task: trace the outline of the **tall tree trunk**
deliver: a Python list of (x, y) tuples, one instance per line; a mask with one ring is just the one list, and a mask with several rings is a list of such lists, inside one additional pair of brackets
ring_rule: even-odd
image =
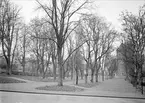
[(39, 59), (37, 55), (37, 65), (36, 63), (37, 67), (37, 75), (39, 76), (40, 65), (39, 64)]
[(71, 81), (73, 78), (73, 66), (71, 69)]
[(141, 83), (141, 93), (143, 94), (144, 93), (143, 86), (144, 85), (143, 78), (143, 72), (142, 68), (143, 69), (141, 64), (141, 79), (140, 77), (141, 81), (140, 79)]
[(63, 66), (62, 70), (63, 68), (63, 79), (65, 80), (66, 73), (65, 70), (66, 66)]
[(95, 75), (95, 79), (97, 83), (98, 81), (98, 74), (99, 70), (97, 68)]
[(54, 54), (52, 54), (52, 58), (53, 68), (53, 75), (55, 81), (56, 79), (56, 64), (54, 56)]
[(7, 63), (8, 75), (11, 75), (11, 71), (12, 73), (11, 68), (10, 58), (9, 58)]
[(26, 48), (25, 43), (26, 45), (26, 34), (24, 34), (23, 39), (23, 73), (25, 76), (25, 65), (26, 61), (25, 60)]
[[(7, 73), (8, 75), (11, 75), (11, 60), (10, 60), (10, 48), (7, 48), (8, 51), (7, 51), (7, 54), (6, 54), (6, 51), (5, 52), (4, 37), (2, 36), (1, 42), (2, 42), (2, 50), (3, 50), (3, 54), (7, 63)], [(8, 54), (8, 55), (7, 54)]]
[(96, 73), (95, 76), (96, 80), (95, 78), (96, 82), (98, 82), (98, 73)]
[(104, 81), (104, 71), (102, 67), (102, 81)]
[(89, 82), (88, 81), (88, 73), (89, 63), (87, 61), (87, 65), (84, 73), (85, 75), (85, 83)]
[[(25, 76), (25, 56), (23, 56), (23, 60), (22, 64), (23, 68), (23, 73)], [(25, 55), (25, 54), (24, 53), (24, 55)]]
[(74, 62), (72, 57), (71, 59), (71, 81), (73, 79), (74, 71)]
[(59, 75), (58, 86), (63, 86), (63, 70), (62, 65), (63, 59), (61, 53), (62, 55), (62, 48), (59, 46), (58, 45), (57, 51), (58, 59), (58, 63)]
[(43, 57), (42, 60), (42, 68), (43, 76), (43, 80), (45, 77), (45, 67)]
[(83, 79), (83, 70), (80, 70), (81, 75), (81, 79)]
[(23, 75), (25, 75), (25, 65), (23, 63)]
[(93, 84), (94, 80), (94, 69), (92, 67), (91, 72), (91, 80), (90, 80)]
[(101, 67), (102, 71), (102, 81), (106, 80), (105, 79), (104, 70), (105, 70), (104, 66), (105, 62), (105, 56), (103, 56), (102, 61), (101, 65), (102, 63), (102, 69)]
[[(36, 74), (37, 74), (37, 76), (39, 76), (38, 70), (40, 70), (38, 69), (38, 66), (37, 66), (37, 70), (36, 71), (37, 73)], [(32, 64), (32, 68), (35, 68), (33, 67), (34, 64)], [(37, 65), (39, 65), (37, 64)]]
[(12, 49), (8, 49), (8, 59), (7, 63), (8, 71), (8, 75), (11, 75), (12, 71), (11, 58), (10, 50)]
[(85, 82), (87, 85), (88, 77), (87, 79), (88, 75), (89, 74), (85, 74)]
[(45, 66), (46, 68), (45, 64), (44, 59), (44, 54), (45, 50), (44, 52), (45, 46), (45, 44), (43, 40), (42, 44), (41, 57), (41, 62), (43, 75), (43, 80), (45, 77)]
[(77, 66), (75, 70), (76, 72), (76, 85), (78, 85), (78, 70)]
[(85, 74), (85, 82), (87, 85), (88, 78), (88, 74), (86, 72)]

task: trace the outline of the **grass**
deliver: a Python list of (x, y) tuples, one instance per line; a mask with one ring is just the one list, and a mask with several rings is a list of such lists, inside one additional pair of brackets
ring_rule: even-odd
[(91, 88), (97, 86), (99, 84), (97, 83), (79, 83), (78, 86), (87, 88)]
[(24, 81), (22, 81), (14, 79), (8, 77), (4, 77), (0, 76), (0, 83), (27, 83)]
[[(54, 77), (47, 77), (43, 79), (42, 77), (36, 76), (25, 76), (17, 75), (13, 75), (13, 77), (16, 77), (21, 79), (33, 81), (40, 82), (58, 82), (58, 77), (55, 81), (53, 78)], [(66, 82), (71, 80), (67, 78), (66, 78), (66, 79), (62, 81)]]
[(47, 86), (39, 87), (35, 88), (39, 90), (54, 91), (58, 91), (71, 92), (79, 92), (85, 90), (74, 86), (70, 86), (66, 85), (62, 86), (53, 85), (51, 86)]

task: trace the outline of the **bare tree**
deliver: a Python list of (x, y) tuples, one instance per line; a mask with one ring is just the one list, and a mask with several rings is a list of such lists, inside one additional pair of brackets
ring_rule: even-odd
[[(139, 15), (134, 15), (131, 13), (127, 12), (122, 14), (122, 18), (123, 24), (122, 22), (124, 29), (124, 34), (128, 35), (127, 36), (127, 40), (133, 45), (133, 49), (135, 68), (134, 67), (135, 73), (135, 78), (136, 76), (135, 81), (136, 83), (134, 84), (137, 84), (138, 79), (140, 83), (141, 84), (142, 84), (143, 80), (143, 75), (142, 70), (144, 62), (144, 58), (143, 54), (145, 46), (145, 41), (144, 37), (145, 37), (144, 33), (145, 25), (144, 27), (145, 12), (144, 8), (145, 8), (143, 5), (139, 11)], [(143, 86), (141, 85), (141, 86), (142, 90), (142, 95), (143, 93)]]
[[(87, 15), (83, 15), (81, 20), (83, 32), (83, 37), (87, 38), (88, 42), (87, 40), (85, 47), (83, 51), (84, 59), (85, 60), (87, 64), (86, 67), (86, 71), (88, 72), (88, 69), (91, 69), (91, 82), (93, 82), (94, 74), (95, 72), (96, 74), (96, 82), (98, 82), (98, 73), (100, 69), (100, 68), (104, 67), (105, 61), (105, 56), (107, 53), (111, 48), (113, 43), (116, 36), (116, 31), (112, 29), (111, 29), (110, 25), (107, 24), (107, 22), (105, 22), (105, 20), (98, 16), (91, 14)], [(87, 81), (87, 75), (86, 76), (86, 83)], [(105, 77), (103, 76), (102, 76), (103, 78)], [(86, 48), (87, 46), (87, 50)], [(101, 70), (103, 71), (103, 69)], [(101, 73), (103, 74), (103, 72)], [(103, 65), (100, 65), (101, 64)]]
[[(89, 22), (90, 24), (89, 20), (89, 16), (91, 15), (82, 15), (80, 22), (79, 30), (77, 30), (77, 32), (80, 36), (78, 37), (82, 38), (86, 38), (87, 40), (85, 44), (84, 46), (83, 44), (82, 51), (82, 55), (84, 59), (85, 63), (86, 61), (86, 66), (84, 71), (85, 79), (85, 83), (87, 83), (88, 79), (88, 70), (91, 69), (92, 59), (91, 61), (92, 57), (91, 53), (93, 52), (92, 48), (92, 44), (91, 31), (89, 27)], [(81, 40), (80, 38), (79, 40)]]
[[(77, 0), (61, 0), (57, 1), (55, 0), (51, 0), (51, 5), (47, 6), (49, 5), (44, 5), (37, 0), (36, 0), (37, 2), (40, 6), (45, 12), (47, 15), (49, 19), (46, 21), (50, 24), (51, 24), (55, 32), (56, 37), (56, 41), (54, 40), (52, 41), (56, 42), (57, 48), (58, 63), (59, 73), (59, 80), (58, 84), (59, 86), (63, 86), (63, 70), (62, 65), (63, 67), (63, 61), (62, 52), (64, 44), (67, 38), (72, 32), (76, 27), (75, 25), (74, 27), (74, 22), (71, 21), (73, 20), (71, 20), (74, 15), (77, 12), (89, 1), (87, 0), (85, 0), (82, 4), (81, 2), (80, 6)], [(76, 2), (78, 3), (77, 7), (73, 8), (73, 7)]]
[(19, 10), (16, 6), (11, 4), (9, 1), (10, 0), (2, 0), (2, 4), (0, 10), (0, 30), (1, 38), (2, 46), (3, 54), (6, 60), (7, 64), (8, 75), (9, 74), (11, 74), (13, 61), (15, 55), (15, 51), (18, 39), (19, 29), (18, 25), (19, 15)]
[(45, 75), (49, 66), (50, 62), (51, 52), (50, 48), (51, 48), (50, 44), (49, 39), (44, 39), (48, 36), (48, 32), (50, 35), (51, 29), (50, 31), (49, 26), (43, 23), (43, 19), (40, 19), (40, 20), (36, 18), (37, 19), (32, 20), (31, 27), (31, 38), (32, 44), (31, 46), (32, 50), (36, 57), (37, 65), (37, 75), (39, 70), (40, 74), (42, 74), (42, 77), (45, 78)]
[(82, 54), (81, 56), (80, 52), (78, 48), (75, 52), (74, 57), (75, 65), (74, 66), (76, 67), (74, 67), (76, 78), (76, 85), (78, 85), (79, 73), (79, 71), (82, 67)]
[[(50, 45), (51, 55), (53, 66), (53, 74), (54, 80), (56, 80), (57, 74), (56, 75), (57, 67), (57, 53), (56, 48), (57, 50), (56, 46), (55, 42), (54, 42), (50, 40), (49, 39), (50, 44), (49, 42)], [(54, 34), (54, 30), (52, 28), (51, 34), (50, 34), (52, 39), (55, 40), (56, 39)]]
[(29, 51), (30, 40), (29, 33), (29, 26), (25, 25), (27, 24), (22, 24), (21, 31), (20, 29), (20, 34), (18, 38), (19, 40), (18, 39), (18, 44), (16, 54), (17, 54), (17, 58), (23, 69), (23, 74), (25, 74), (25, 70), (26, 60), (26, 56)]

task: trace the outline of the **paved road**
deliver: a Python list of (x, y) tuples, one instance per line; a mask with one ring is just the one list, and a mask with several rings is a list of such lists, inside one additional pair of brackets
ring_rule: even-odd
[(76, 96), (72, 96), (56, 95), (49, 95), (39, 94), (35, 94), (19, 93), (4, 92), (0, 92), (0, 103), (145, 103), (145, 100), (140, 100), (126, 99), (114, 98), (110, 98), (94, 97), (90, 97)]

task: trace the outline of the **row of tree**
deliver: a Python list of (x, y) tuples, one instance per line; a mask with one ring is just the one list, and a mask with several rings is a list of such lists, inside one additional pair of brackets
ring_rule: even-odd
[(145, 6), (142, 6), (139, 10), (138, 15), (135, 15), (129, 12), (125, 12), (121, 15), (123, 24), (122, 22), (124, 33), (123, 31), (122, 35), (124, 39), (123, 42), (118, 50), (120, 52), (121, 56), (120, 56), (124, 63), (126, 74), (126, 79), (130, 79), (133, 84), (136, 88), (138, 83), (142, 88), (142, 94), (143, 92), (143, 80), (144, 74), (143, 76), (144, 60), (145, 42)]
[(12, 68), (13, 60), (14, 60), (15, 52), (17, 46), (18, 36), (20, 30), (19, 23), (20, 25), (19, 11), (18, 7), (10, 3), (8, 2), (10, 1), (5, 0), (1, 0), (0, 3), (0, 38), (2, 47), (3, 55), (5, 58), (7, 65), (8, 70), (8, 74), (11, 74), (11, 69), (9, 68)]
[[(4, 57), (5, 57), (7, 65), (7, 70), (8, 74), (12, 74), (12, 68), (16, 61), (20, 63), (23, 69), (23, 73), (25, 74), (26, 70), (27, 59), (28, 57), (32, 60), (34, 60), (35, 65), (34, 69), (37, 71), (37, 75), (41, 74), (44, 79), (48, 72), (51, 72), (55, 80), (57, 77), (57, 72), (59, 81), (58, 85), (63, 87), (63, 80), (65, 76), (70, 74), (72, 79), (75, 73), (76, 83), (77, 85), (79, 76), (80, 74), (82, 79), (85, 74), (85, 83), (87, 83), (88, 79), (89, 70), (91, 70), (91, 82), (94, 82), (94, 76), (97, 83), (98, 81), (98, 75), (100, 70), (102, 74), (102, 78), (104, 81), (104, 74), (106, 70), (105, 68), (110, 71), (110, 70), (114, 71), (114, 69), (110, 69), (107, 60), (112, 55), (110, 55), (113, 50), (113, 46), (112, 45), (116, 37), (117, 33), (111, 26), (111, 24), (107, 23), (105, 19), (95, 14), (82, 13), (81, 9), (91, 2), (87, 0), (83, 1), (73, 0), (57, 0), (59, 1), (54, 0), (48, 1), (50, 5), (44, 4), (37, 0), (36, 1), (38, 4), (38, 9), (42, 10), (46, 13), (45, 17), (32, 19), (29, 24), (25, 24), (21, 22), (21, 19), (19, 15), (19, 9), (8, 0), (1, 0), (0, 5), (0, 38)], [(81, 11), (81, 15), (77, 15), (79, 11)], [(78, 18), (77, 20), (72, 18), (76, 17)], [(51, 68), (51, 64), (53, 65), (53, 69)]]

